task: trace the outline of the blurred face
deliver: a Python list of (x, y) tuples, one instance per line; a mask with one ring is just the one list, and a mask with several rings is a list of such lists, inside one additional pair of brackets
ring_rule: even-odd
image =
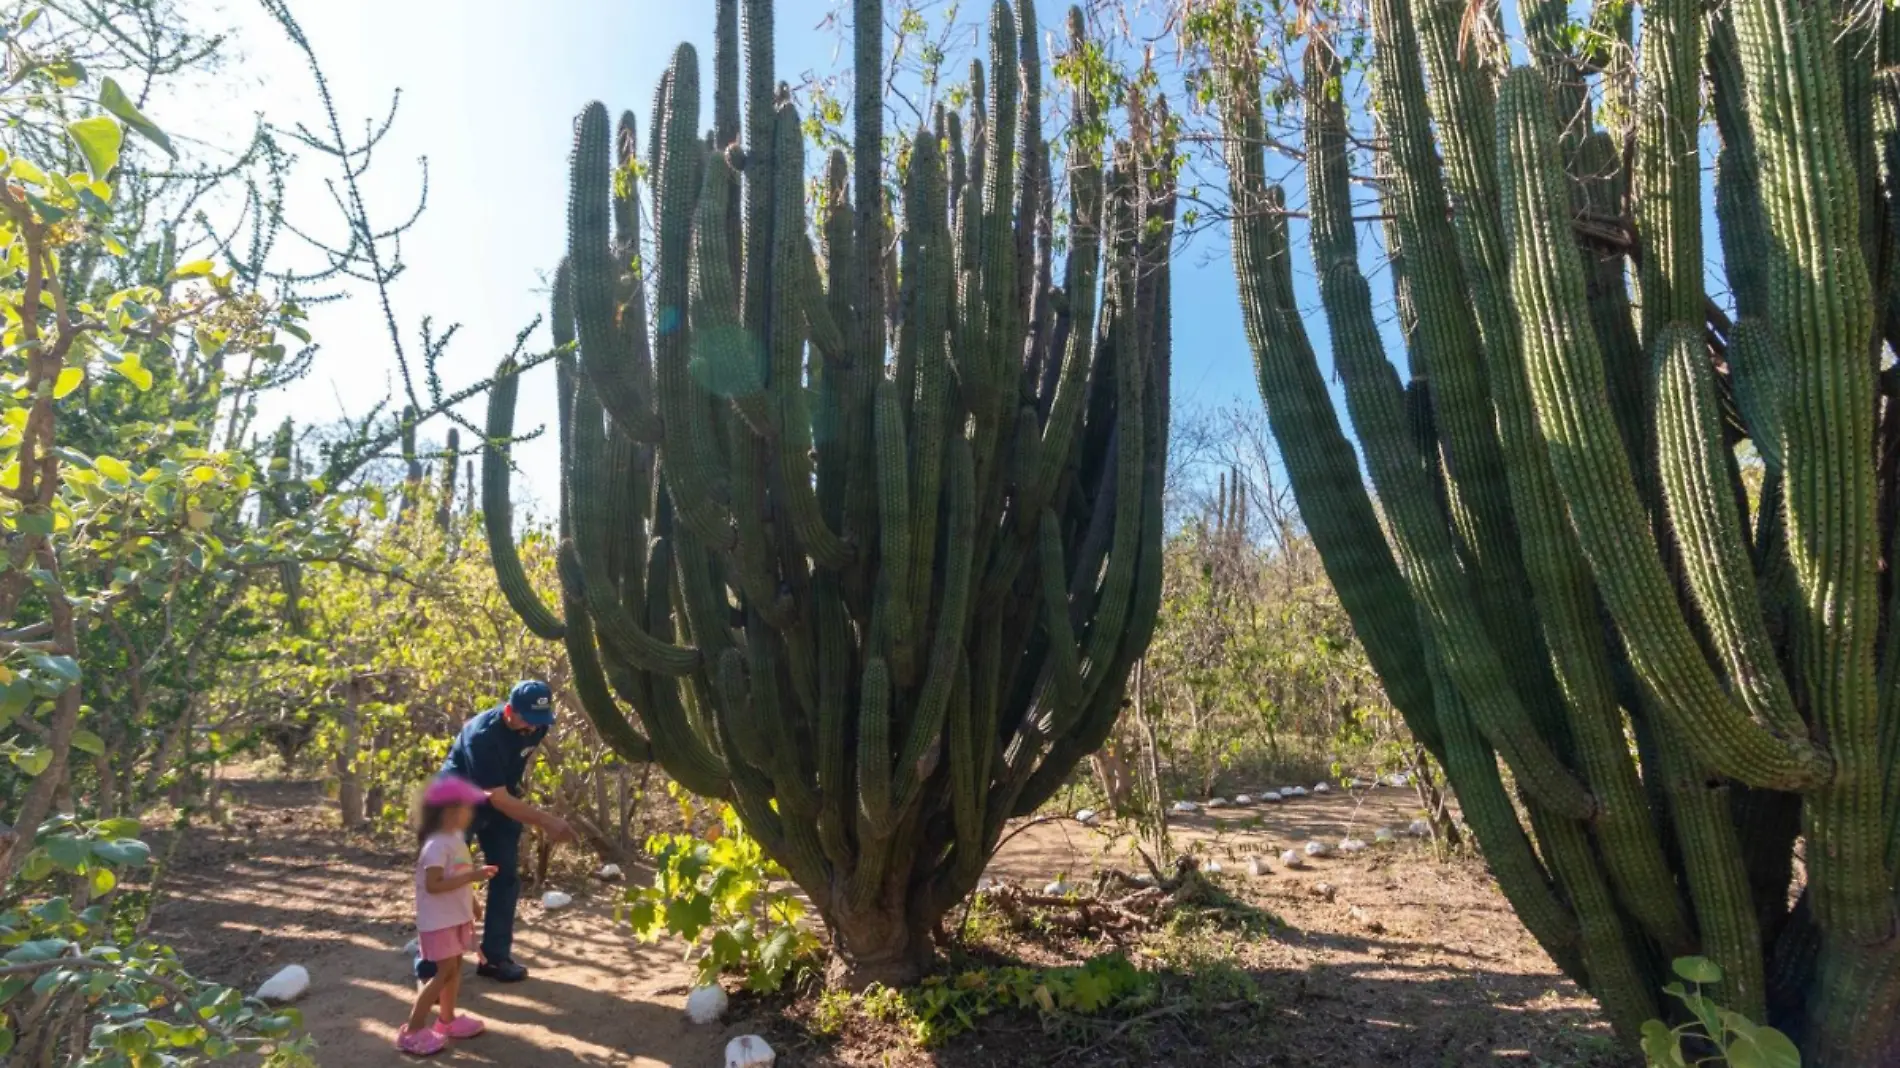
[(504, 706), (503, 715), (505, 725), (516, 732), (526, 735), (533, 732), (536, 728), (519, 717), (510, 706)]
[(449, 833), (459, 833), (464, 831), (470, 826), (475, 811), (472, 806), (462, 804), (450, 806), (443, 810), (442, 825), (442, 831)]

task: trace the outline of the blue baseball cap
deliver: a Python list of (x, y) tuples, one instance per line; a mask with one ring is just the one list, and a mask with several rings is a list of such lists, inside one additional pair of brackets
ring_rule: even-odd
[(555, 720), (551, 689), (545, 682), (534, 680), (519, 681), (513, 688), (508, 699), (508, 708), (521, 720), (531, 725), (540, 727), (551, 726)]

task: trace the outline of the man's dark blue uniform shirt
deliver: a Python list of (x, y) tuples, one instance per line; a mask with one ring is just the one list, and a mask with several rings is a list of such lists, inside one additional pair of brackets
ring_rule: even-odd
[(520, 797), (523, 776), (536, 748), (548, 733), (548, 727), (537, 727), (527, 733), (520, 733), (509, 728), (503, 717), (503, 707), (497, 706), (475, 716), (464, 725), (452, 745), (443, 768), (444, 774), (455, 774), (486, 790), (504, 787), (513, 795)]

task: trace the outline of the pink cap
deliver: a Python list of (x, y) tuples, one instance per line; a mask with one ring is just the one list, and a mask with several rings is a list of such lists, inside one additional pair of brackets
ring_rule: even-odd
[(458, 776), (445, 774), (432, 781), (426, 788), (423, 797), (423, 803), (429, 805), (448, 805), (455, 804), (480, 805), (488, 801), (487, 792), (471, 782)]

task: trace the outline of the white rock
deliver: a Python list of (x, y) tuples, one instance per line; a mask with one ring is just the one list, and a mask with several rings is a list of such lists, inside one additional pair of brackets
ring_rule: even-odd
[(1405, 833), (1412, 837), (1431, 837), (1431, 827), (1425, 819), (1414, 819), (1408, 826)]
[(1344, 782), (1345, 788), (1350, 789), (1357, 788), (1365, 784), (1355, 777), (1348, 777)]
[(1255, 855), (1248, 860), (1248, 874), (1253, 877), (1263, 877), (1271, 873), (1266, 859)]
[(1307, 796), (1309, 792), (1305, 787), (1295, 786), (1284, 789), (1282, 792), (1284, 796), (1291, 797), (1303, 797)]
[(1086, 826), (1093, 826), (1097, 819), (1098, 812), (1091, 808), (1087, 808), (1077, 811), (1074, 815), (1074, 819)]
[(1283, 799), (1283, 795), (1277, 791), (1271, 791), (1266, 793), (1262, 796), (1262, 800), (1269, 803), (1280, 803)]
[(1234, 804), (1238, 806), (1249, 806), (1255, 803), (1255, 799), (1252, 795), (1246, 794), (1239, 794), (1234, 799)]
[(1159, 885), (1154, 875), (1150, 873), (1142, 873), (1137, 875), (1133, 876), (1133, 882), (1143, 887), (1151, 887)]
[(1330, 785), (1325, 782), (1319, 782), (1312, 789), (1313, 794), (1320, 794), (1329, 793), (1331, 789)]
[(1396, 788), (1402, 788), (1410, 785), (1410, 779), (1409, 774), (1399, 773), (1386, 776), (1382, 781), (1386, 786)]
[(1066, 877), (1060, 877), (1044, 886), (1043, 893), (1050, 896), (1066, 896), (1076, 891), (1075, 886), (1067, 881)]
[(1209, 809), (1220, 809), (1229, 807), (1229, 803), (1227, 799), (1220, 797), (1215, 797), (1206, 802), (1205, 807)]
[(1304, 857), (1297, 851), (1288, 849), (1282, 853), (1280, 859), (1282, 866), (1290, 869), (1300, 869), (1306, 866)]
[(686, 1015), (693, 1024), (702, 1025), (713, 1023), (719, 1020), (726, 1012), (729, 1002), (728, 994), (717, 983), (694, 988), (688, 995), (685, 1006)]
[(260, 1000), (271, 1003), (288, 1003), (298, 1000), (308, 991), (310, 984), (310, 975), (305, 967), (293, 964), (284, 968), (263, 983), (258, 989), (255, 996)]
[(570, 906), (573, 902), (572, 895), (556, 890), (550, 890), (542, 896), (542, 906), (548, 910), (557, 910)]
[(1175, 814), (1191, 814), (1200, 810), (1200, 805), (1191, 801), (1181, 800), (1173, 803), (1170, 807), (1170, 811)]
[(773, 1068), (777, 1055), (761, 1036), (745, 1035), (733, 1039), (727, 1044), (725, 1054), (725, 1068)]
[(1330, 855), (1333, 849), (1325, 843), (1317, 840), (1309, 840), (1303, 847), (1305, 854), (1310, 857), (1320, 857)]
[(1211, 874), (1219, 874), (1224, 870), (1222, 865), (1216, 860), (1210, 860), (1204, 865), (1202, 870), (1206, 873)]
[(1338, 848), (1340, 852), (1351, 854), (1361, 852), (1368, 848), (1367, 843), (1361, 839), (1353, 838), (1347, 838), (1340, 841)]
[(603, 865), (596, 873), (596, 877), (605, 880), (612, 880), (621, 878), (623, 874), (621, 867), (616, 864), (609, 863)]
[(1394, 841), (1397, 836), (1395, 831), (1389, 827), (1380, 827), (1375, 830), (1374, 844), (1388, 844)]
[(419, 938), (413, 938), (402, 947), (400, 952), (407, 956), (413, 956), (419, 953)]

